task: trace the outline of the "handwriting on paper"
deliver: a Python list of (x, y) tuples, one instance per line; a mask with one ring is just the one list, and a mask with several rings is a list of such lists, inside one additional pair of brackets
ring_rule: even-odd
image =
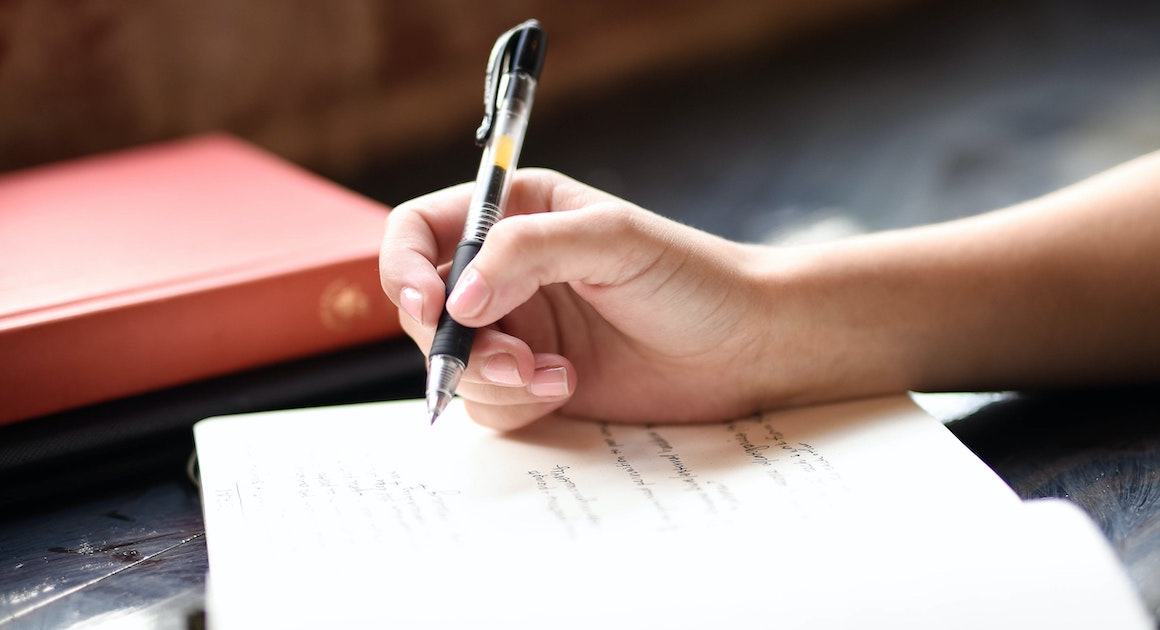
[[(744, 516), (753, 504), (777, 504), (790, 517), (808, 518), (808, 503), (845, 489), (839, 469), (814, 444), (787, 436), (770, 417), (755, 417), (721, 424), (692, 426), (625, 425), (585, 422), (560, 422), (542, 429), (540, 442), (523, 442), (488, 433), (472, 444), (473, 458), (439, 459), (443, 444), (430, 431), (405, 444), (387, 445), (381, 451), (349, 448), (316, 440), (309, 450), (288, 451), (285, 456), (235, 477), (234, 488), (216, 490), (215, 498), (221, 505), (234, 504), (252, 525), (263, 519), (272, 527), (288, 519), (326, 521), (325, 535), (380, 544), (398, 539), (460, 541), (483, 537), (498, 528), (517, 528), (528, 535), (575, 539), (610, 531), (663, 532), (686, 527), (725, 524)], [(322, 536), (312, 543), (326, 545)]]

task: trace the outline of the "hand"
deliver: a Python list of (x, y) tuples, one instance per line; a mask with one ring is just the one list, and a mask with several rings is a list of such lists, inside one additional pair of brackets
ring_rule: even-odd
[[(515, 173), (506, 217), (492, 228), (488, 239), (447, 300), (448, 313), (465, 325), (480, 328), (459, 392), (476, 422), (506, 431), (555, 412), (601, 420), (646, 422), (723, 420), (751, 413), (761, 407), (771, 373), (757, 368), (768, 351), (763, 337), (771, 326), (768, 287), (762, 289), (754, 274), (767, 250), (731, 242), (673, 222), (551, 171), (524, 169)], [(390, 215), (379, 262), (384, 291), (401, 310), (403, 329), (427, 352), (444, 302), (444, 276), (464, 225), (472, 185), (460, 185), (401, 204)]]

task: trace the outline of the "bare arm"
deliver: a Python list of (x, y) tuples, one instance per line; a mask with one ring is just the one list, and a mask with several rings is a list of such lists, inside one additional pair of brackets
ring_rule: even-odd
[(973, 391), (1160, 379), (1160, 153), (1137, 160), (1058, 192), (1011, 208), (948, 223), (879, 234), (773, 255), (767, 279), (800, 296), (793, 318), (810, 319), (816, 335), (810, 385), (795, 395), (811, 401), (843, 393), (871, 393), (909, 389)]

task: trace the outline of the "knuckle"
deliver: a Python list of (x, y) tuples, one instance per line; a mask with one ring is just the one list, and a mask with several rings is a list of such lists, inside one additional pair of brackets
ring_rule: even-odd
[(619, 233), (636, 233), (639, 229), (639, 221), (635, 209), (630, 206), (623, 204), (606, 204), (602, 209), (603, 219), (600, 221), (611, 229), (615, 230)]
[(494, 249), (508, 257), (516, 257), (523, 259), (533, 256), (542, 251), (548, 246), (551, 238), (541, 221), (536, 221), (536, 215), (518, 215), (507, 218), (495, 225), (487, 238), (496, 245)]

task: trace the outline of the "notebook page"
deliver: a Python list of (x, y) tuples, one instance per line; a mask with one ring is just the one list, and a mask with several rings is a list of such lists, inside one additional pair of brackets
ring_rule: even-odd
[[(288, 621), (314, 615), (354, 615), (346, 621), (444, 621), (485, 612), (511, 623), (583, 627), (593, 608), (573, 609), (574, 593), (602, 593), (603, 608), (631, 618), (647, 600), (670, 600), (660, 620), (688, 622), (707, 610), (717, 619), (724, 601), (739, 597), (770, 599), (769, 587), (805, 605), (779, 611), (815, 620), (840, 584), (853, 591), (839, 598), (856, 612), (874, 604), (865, 595), (894, 582), (913, 582), (907, 562), (934, 556), (942, 537), (987, 536), (1023, 510), (1015, 495), (941, 426), (903, 397), (796, 410), (725, 423), (690, 426), (626, 426), (577, 421), (548, 421), (505, 436), (472, 424), (458, 404), (428, 427), (421, 400), (212, 419), (196, 426), (211, 567), (210, 617), (223, 622), (250, 614), (269, 615), (279, 601), (295, 604)], [(692, 589), (714, 605), (671, 596), (680, 587)], [(759, 567), (764, 582), (738, 582), (743, 572)], [(918, 556), (900, 552), (924, 541), (929, 549)], [(811, 580), (828, 587), (797, 592)], [(952, 585), (959, 572), (942, 575)]]

